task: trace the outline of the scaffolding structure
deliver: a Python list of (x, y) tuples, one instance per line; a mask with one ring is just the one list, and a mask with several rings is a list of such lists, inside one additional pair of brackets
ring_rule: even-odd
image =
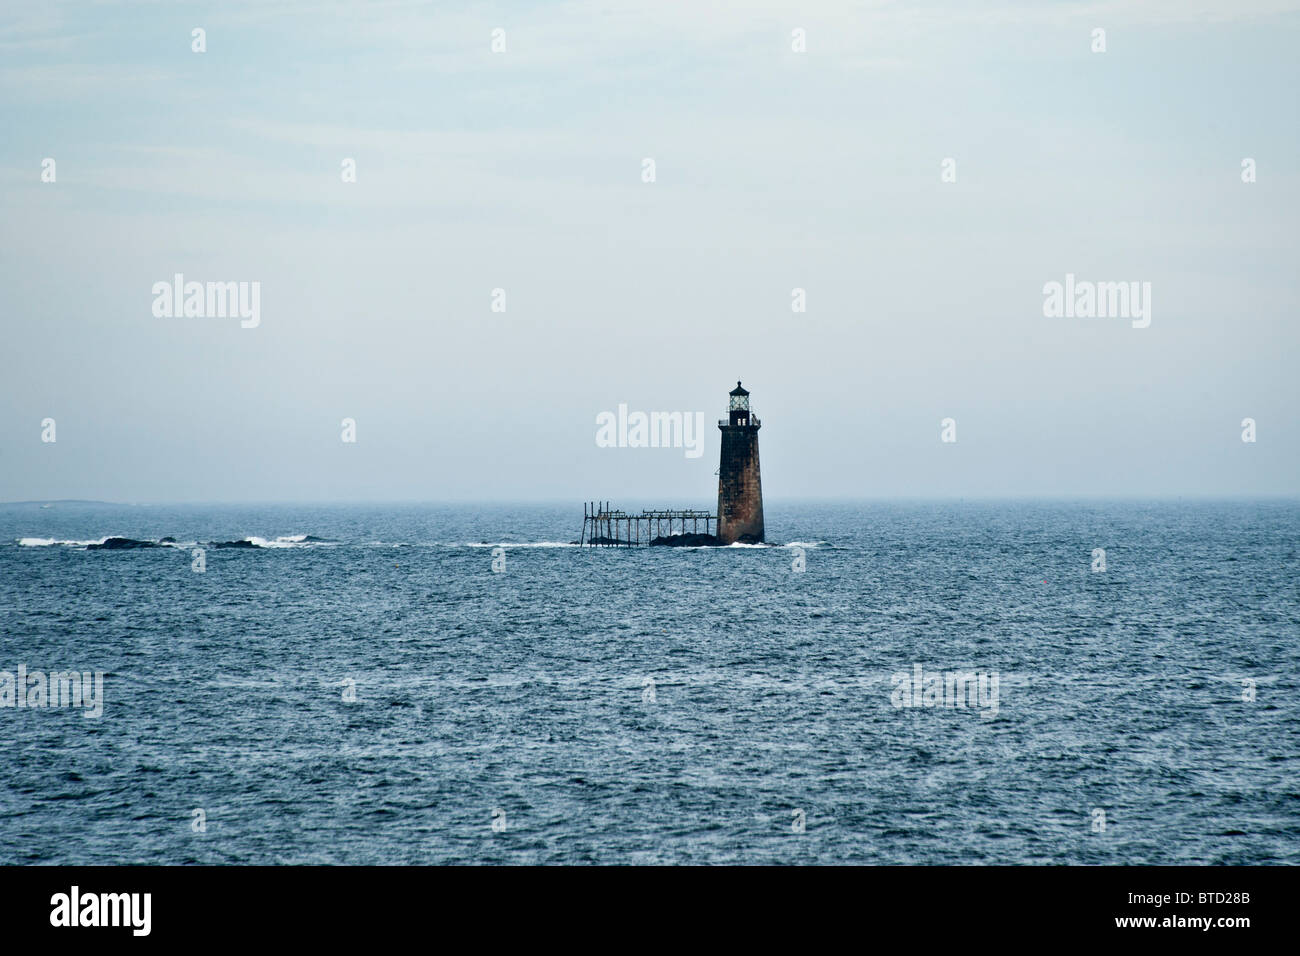
[(712, 535), (716, 533), (717, 516), (710, 512), (695, 510), (643, 510), (638, 514), (631, 514), (611, 507), (610, 502), (584, 502), (583, 532), (579, 543), (591, 546), (634, 547), (650, 544), (653, 539), (667, 537), (677, 534), (699, 534)]

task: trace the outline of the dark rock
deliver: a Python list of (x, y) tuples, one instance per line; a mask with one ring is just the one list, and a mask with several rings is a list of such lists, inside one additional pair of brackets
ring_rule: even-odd
[(123, 550), (158, 547), (155, 542), (121, 537), (108, 537), (103, 542), (87, 545), (87, 550)]

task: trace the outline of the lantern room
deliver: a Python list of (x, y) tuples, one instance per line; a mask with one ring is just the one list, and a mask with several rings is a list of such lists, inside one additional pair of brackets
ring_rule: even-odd
[(749, 392), (743, 388), (739, 379), (736, 388), (729, 393), (730, 398), (729, 405), (729, 424), (733, 426), (749, 424), (750, 415)]

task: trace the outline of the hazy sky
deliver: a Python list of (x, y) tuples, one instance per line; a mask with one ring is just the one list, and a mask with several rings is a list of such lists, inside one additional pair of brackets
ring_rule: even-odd
[[(0, 8), (0, 297), (5, 361), (0, 387), (0, 500), (81, 497), (124, 501), (593, 498), (715, 502), (719, 419), (737, 378), (754, 392), (767, 496), (1244, 495), (1300, 493), (1300, 424), (1297, 420), (1300, 3), (1280, 0), (933, 3), (810, 2), (256, 3), (8, 3)], [(245, 330), (237, 318), (155, 317), (153, 285), (178, 273), (193, 281), (260, 282), (260, 325)], [(628, 409), (706, 413), (705, 450), (596, 447), (596, 415)], [(1044, 284), (1081, 280), (1150, 282), (1150, 327), (1121, 318), (1044, 318)], [(940, 421), (956, 419), (957, 442), (940, 442)], [(356, 443), (341, 441), (341, 419), (356, 419)], [(807, 312), (792, 312), (792, 288), (806, 289)], [(1241, 441), (1244, 417), (1257, 420), (1257, 442)], [(43, 158), (55, 159), (56, 182), (41, 182)], [(1257, 182), (1242, 182), (1242, 159), (1255, 160)], [(206, 53), (192, 52), (194, 27), (206, 30)], [(56, 442), (41, 441), (44, 418), (56, 420)], [(356, 160), (356, 183), (342, 182), (344, 159)], [(1092, 53), (1094, 28), (1105, 29), (1105, 53)], [(944, 159), (955, 159), (956, 182), (941, 181)], [(793, 30), (805, 30), (806, 53), (792, 51)], [(493, 29), (504, 29), (505, 53), (492, 52)], [(643, 159), (654, 158), (656, 181), (643, 182)]]

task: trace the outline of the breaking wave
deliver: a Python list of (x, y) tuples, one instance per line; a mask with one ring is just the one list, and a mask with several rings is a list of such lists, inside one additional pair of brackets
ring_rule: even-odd
[[(61, 539), (49, 537), (23, 537), (15, 540), (19, 547), (63, 547), (86, 550), (132, 550), (165, 547), (181, 549), (203, 548), (214, 549), (261, 549), (268, 550), (333, 546), (340, 542), (308, 534), (293, 534), (268, 538), (254, 535), (234, 539), (203, 541), (193, 539), (181, 540), (168, 536), (157, 539), (140, 539), (117, 535), (108, 535), (93, 539)], [(544, 541), (453, 542), (444, 545), (436, 541), (433, 546), (480, 548), (532, 549), (575, 548), (580, 546), (577, 541), (548, 540)], [(750, 544), (737, 542), (727, 546), (731, 548), (816, 548), (825, 542), (793, 542), (786, 544)], [(370, 541), (366, 546), (398, 548), (428, 546), (413, 542)], [(691, 550), (702, 546), (686, 545), (684, 550)]]
[(58, 546), (87, 550), (131, 550), (161, 547), (185, 549), (200, 547), (216, 549), (277, 549), (336, 544), (330, 540), (307, 534), (296, 534), (268, 538), (253, 536), (225, 541), (179, 541), (168, 535), (159, 539), (138, 539), (122, 536), (110, 535), (95, 539), (64, 539), (33, 537), (24, 537), (16, 540), (19, 547), (45, 547)]

